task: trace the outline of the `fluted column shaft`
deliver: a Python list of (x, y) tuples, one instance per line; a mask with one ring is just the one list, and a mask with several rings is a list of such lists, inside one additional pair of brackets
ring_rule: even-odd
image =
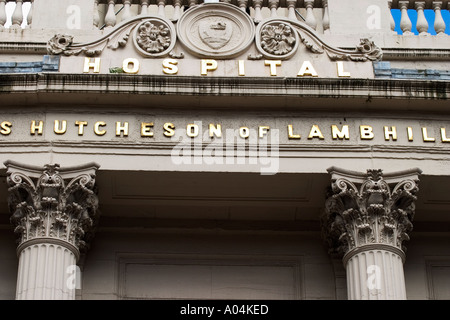
[(19, 253), (19, 261), (17, 285), (16, 300), (75, 300), (75, 287), (69, 277), (73, 276), (71, 266), (76, 266), (77, 258), (73, 251), (60, 244), (54, 243), (42, 243), (38, 243), (27, 246)]
[(406, 292), (403, 265), (406, 256), (403, 241), (409, 240), (415, 208), (416, 194), (418, 190), (418, 183), (421, 170), (417, 168), (405, 171), (383, 175), (382, 170), (368, 170), (366, 174), (332, 167), (328, 170), (332, 177), (332, 182), (326, 202), (325, 214), (323, 218), (323, 229), (330, 248), (330, 253), (342, 256), (347, 276), (347, 291), (349, 300), (401, 300), (406, 299)]
[(351, 300), (406, 300), (406, 295), (402, 254), (384, 249), (380, 246), (375, 246), (372, 248), (363, 248), (362, 252), (355, 253), (344, 258), (347, 275), (348, 298)]

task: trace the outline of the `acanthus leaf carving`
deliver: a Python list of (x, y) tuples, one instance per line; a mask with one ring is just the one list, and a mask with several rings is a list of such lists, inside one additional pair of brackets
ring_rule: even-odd
[(409, 240), (409, 234), (412, 230), (412, 223), (415, 207), (416, 194), (418, 190), (418, 177), (421, 171), (416, 169), (409, 172), (409, 177), (403, 177), (405, 173), (401, 173), (401, 181), (391, 173), (388, 177), (384, 176), (381, 170), (368, 170), (365, 175), (348, 172), (344, 170), (340, 172), (333, 168), (331, 185), (328, 192), (324, 214), (322, 222), (324, 234), (332, 252), (342, 255), (368, 244), (382, 244), (392, 246), (405, 251), (404, 242)]
[(69, 176), (57, 165), (46, 165), (41, 172), (9, 161), (4, 164), (8, 167), (7, 180), (9, 195), (8, 201), (11, 214), (10, 222), (15, 226), (14, 230), (19, 236), (19, 245), (33, 239), (52, 238), (67, 242), (80, 251), (87, 241), (87, 236), (92, 234), (95, 223), (98, 218), (98, 201), (95, 188), (95, 172), (99, 166), (93, 164), (87, 169), (80, 169), (80, 171), (89, 171), (76, 176), (72, 176), (73, 170)]
[[(382, 60), (382, 50), (368, 39), (361, 39), (359, 44), (353, 49), (349, 50), (331, 46), (321, 39), (314, 29), (310, 28), (307, 24), (300, 21), (289, 20), (284, 18), (270, 18), (261, 22), (258, 26), (256, 32), (256, 45), (259, 51), (267, 58), (286, 59), (290, 58), (298, 48), (298, 44), (294, 45), (291, 50), (273, 50), (279, 44), (275, 41), (271, 41), (269, 46), (266, 40), (268, 36), (268, 30), (275, 30), (276, 26), (283, 26), (284, 30), (292, 30), (296, 38), (300, 39), (307, 49), (313, 53), (320, 54), (326, 53), (331, 60), (348, 60), (358, 62)], [(286, 40), (283, 45), (288, 47)]]
[(107, 48), (113, 50), (117, 50), (126, 46), (129, 42), (130, 35), (133, 35), (133, 42), (139, 53), (147, 57), (155, 57), (164, 55), (168, 55), (175, 45), (176, 37), (175, 29), (172, 22), (162, 17), (150, 15), (144, 15), (130, 19), (117, 26), (107, 34), (95, 41), (87, 43), (75, 44), (72, 35), (62, 34), (57, 34), (48, 41), (47, 46), (47, 51), (51, 54), (57, 55), (62, 54), (68, 56), (83, 54), (88, 57), (94, 57), (99, 55)]

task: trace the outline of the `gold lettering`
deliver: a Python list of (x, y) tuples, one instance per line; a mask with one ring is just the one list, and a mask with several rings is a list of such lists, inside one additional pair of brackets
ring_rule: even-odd
[(94, 123), (94, 133), (97, 135), (101, 136), (105, 134), (106, 134), (106, 130), (100, 130), (99, 128), (107, 125), (106, 124), (106, 123), (102, 121), (101, 121)]
[(426, 129), (426, 127), (422, 127), (422, 131), (423, 139), (424, 142), (434, 142), (435, 140), (435, 138), (433, 137), (428, 137), (427, 127)]
[(75, 125), (78, 126), (78, 135), (81, 136), (84, 134), (84, 126), (88, 124), (88, 122), (84, 121), (77, 121), (76, 120)]
[(318, 125), (313, 125), (311, 129), (309, 134), (308, 139), (319, 138), (321, 140), (325, 139), (324, 138), (323, 134), (322, 134), (320, 129)]
[(337, 71), (338, 77), (351, 77), (351, 76), (350, 72), (348, 72), (344, 71), (344, 63), (342, 61), (338, 61), (337, 63), (336, 61), (337, 67)]
[(60, 135), (65, 133), (67, 129), (67, 121), (65, 120), (61, 121), (61, 126), (59, 120), (55, 120), (54, 123), (54, 131), (55, 133)]
[(332, 130), (332, 139), (335, 140), (339, 139), (344, 140), (348, 140), (350, 139), (349, 134), (349, 126), (347, 125), (343, 125), (341, 130), (335, 125), (333, 125), (331, 126)]
[(444, 128), (440, 128), (441, 134), (441, 138), (443, 143), (447, 143), (450, 142), (450, 138), (447, 138), (446, 133), (446, 129)]
[(361, 125), (360, 128), (360, 136), (362, 140), (372, 140), (374, 137), (373, 128), (370, 126), (365, 125)]
[(175, 125), (171, 123), (166, 123), (163, 125), (164, 131), (164, 136), (169, 137), (175, 136), (174, 135), (175, 133), (174, 128), (175, 130)]
[(124, 122), (123, 126), (121, 123), (122, 122), (116, 122), (116, 136), (121, 136), (122, 132), (124, 137), (127, 136), (128, 136), (129, 127), (129, 123), (128, 122)]
[(318, 74), (314, 68), (310, 61), (304, 61), (299, 71), (297, 76), (304, 77), (302, 76), (307, 76), (318, 77)]
[(154, 135), (151, 129), (154, 125), (153, 122), (148, 123), (146, 122), (142, 122), (141, 125), (141, 136), (144, 137), (153, 137)]
[[(122, 68), (125, 73), (133, 74), (137, 74), (139, 72), (140, 64), (139, 60), (134, 58), (128, 58), (123, 61), (123, 65)], [(130, 66), (131, 64), (131, 68)]]
[(270, 130), (270, 127), (268, 126), (259, 126), (259, 138), (263, 138), (264, 136), (265, 135), (266, 135), (268, 130)]
[(40, 124), (36, 125), (36, 121), (33, 120), (31, 123), (30, 133), (31, 135), (35, 135), (36, 133), (36, 129), (38, 135), (42, 135), (43, 131), (43, 127), (44, 125), (43, 121), (39, 121), (39, 123)]
[(385, 140), (388, 141), (390, 140), (390, 137), (392, 137), (392, 140), (395, 141), (397, 140), (397, 133), (395, 125), (394, 127), (393, 125), (389, 131), (389, 127), (385, 126), (384, 127), (384, 132)]
[(277, 76), (277, 66), (281, 66), (281, 60), (265, 60), (265, 66), (270, 66), (270, 75), (273, 76)]
[(288, 125), (288, 138), (291, 139), (301, 139), (301, 135), (299, 134), (294, 134), (293, 131), (293, 125)]
[(208, 71), (213, 71), (217, 69), (218, 65), (216, 60), (208, 59), (209, 60), (203, 59), (201, 61), (201, 75), (207, 75), (208, 73)]
[(89, 73), (91, 68), (92, 68), (94, 73), (99, 73), (100, 71), (101, 59), (99, 58), (93, 58), (94, 62), (91, 62), (91, 58), (87, 58), (87, 56), (85, 59), (83, 71), (85, 73)]
[(0, 134), (4, 135), (8, 135), (12, 133), (11, 132), (12, 123), (8, 121), (3, 121), (0, 125), (1, 131), (0, 129)]
[(411, 127), (407, 127), (408, 141), (413, 141), (413, 132)]
[(219, 138), (222, 136), (222, 131), (220, 123), (219, 125), (218, 123), (215, 127), (214, 124), (209, 124), (209, 134), (212, 139), (214, 136), (214, 135)]
[(178, 72), (178, 65), (177, 67), (178, 61), (174, 59), (165, 59), (162, 64), (163, 68), (163, 73), (166, 74), (177, 74)]
[(188, 124), (187, 126), (186, 133), (188, 137), (194, 138), (198, 136), (199, 132), (199, 128), (197, 124)]
[(245, 60), (239, 60), (238, 64), (239, 76), (245, 76)]
[(250, 133), (250, 131), (248, 127), (240, 127), (239, 132), (240, 137), (246, 139), (249, 137)]

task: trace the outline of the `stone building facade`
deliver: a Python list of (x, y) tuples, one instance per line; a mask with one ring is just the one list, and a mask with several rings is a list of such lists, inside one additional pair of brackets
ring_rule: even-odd
[[(448, 1), (348, 0), (232, 0), (224, 1), (146, 0), (0, 1), (0, 159), (2, 164), (0, 191), (0, 299), (238, 299), (271, 300), (450, 299), (450, 197), (447, 191), (450, 184), (450, 46)], [(410, 20), (412, 10), (418, 18)]]

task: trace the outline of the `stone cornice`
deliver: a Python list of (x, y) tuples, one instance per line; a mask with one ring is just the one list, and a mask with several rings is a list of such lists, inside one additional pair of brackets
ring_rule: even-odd
[[(147, 75), (130, 75), (114, 74), (108, 75), (45, 73), (36, 73), (32, 74), (0, 74), (0, 96), (4, 106), (23, 104), (21, 98), (26, 99), (26, 105), (52, 102), (59, 96), (61, 100), (79, 103), (89, 100), (89, 95), (96, 95), (100, 98), (96, 106), (126, 103), (130, 103), (129, 92), (134, 94), (132, 101), (135, 106), (148, 106), (148, 96), (152, 96), (153, 105), (161, 100), (169, 107), (178, 107), (173, 102), (182, 100), (183, 108), (194, 105), (199, 106), (199, 100), (204, 99), (209, 101), (220, 100), (225, 96), (239, 100), (240, 107), (274, 108), (274, 99), (277, 100), (276, 107), (280, 108), (297, 106), (305, 108), (306, 100), (299, 101), (298, 98), (311, 99), (309, 108), (314, 107), (315, 110), (322, 108), (330, 108), (330, 102), (338, 98), (344, 104), (344, 99), (351, 99), (350, 103), (358, 102), (360, 108), (362, 102), (378, 111), (406, 108), (410, 109), (423, 110), (423, 101), (427, 100), (427, 111), (447, 110), (450, 93), (450, 83), (446, 81), (402, 80), (386, 79), (340, 79), (320, 78), (316, 79), (288, 78), (260, 78), (212, 77), (194, 77)], [(407, 100), (409, 105), (393, 104), (386, 104), (385, 99)], [(351, 109), (351, 104), (347, 104), (341, 108)], [(233, 104), (227, 101), (226, 105), (231, 109)], [(241, 99), (250, 95), (253, 99)], [(280, 105), (280, 99), (287, 105)], [(218, 107), (221, 101), (213, 104)]]

